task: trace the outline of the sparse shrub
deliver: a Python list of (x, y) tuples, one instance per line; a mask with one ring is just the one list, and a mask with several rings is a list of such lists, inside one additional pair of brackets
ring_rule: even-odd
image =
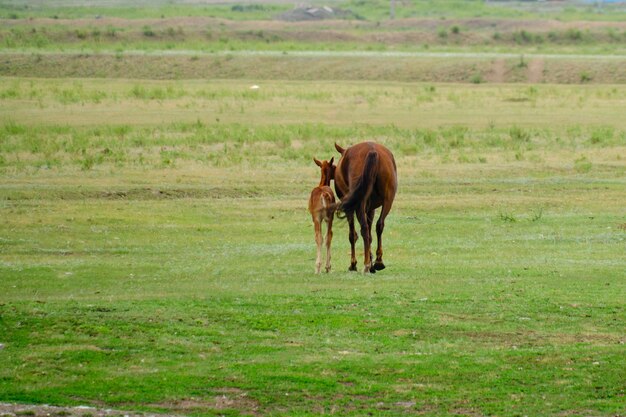
[(524, 55), (520, 55), (520, 59), (518, 64), (517, 65), (518, 68), (527, 68), (528, 65), (524, 58)]
[(574, 41), (579, 41), (583, 39), (583, 33), (580, 29), (571, 28), (566, 31), (566, 37), (571, 40)]
[(614, 135), (614, 131), (612, 127), (604, 127), (600, 128), (594, 129), (591, 135), (590, 140), (591, 144), (598, 144), (612, 140)]
[(514, 41), (521, 44), (522, 43), (528, 43), (532, 42), (533, 38), (532, 34), (526, 30), (522, 30), (514, 33), (513, 36)]
[(484, 80), (482, 75), (480, 72), (476, 72), (478, 73), (475, 73), (471, 76), (470, 81), (471, 82), (475, 84), (479, 84), (484, 82)]
[(439, 38), (444, 39), (445, 39), (448, 37), (448, 33), (447, 29), (442, 27), (442, 28), (439, 29), (437, 33), (438, 33)]
[(591, 75), (587, 72), (585, 71), (580, 74), (580, 82), (583, 83), (590, 82), (592, 79)]
[(231, 11), (238, 12), (262, 11), (267, 10), (265, 6), (261, 4), (246, 4), (244, 5), (238, 4), (231, 6)]
[(117, 30), (115, 27), (111, 26), (107, 26), (106, 30), (105, 31), (106, 36), (111, 37), (116, 37), (117, 35)]
[(147, 37), (155, 37), (156, 35), (154, 31), (152, 30), (150, 26), (144, 26), (143, 29), (143, 35)]
[(81, 161), (80, 159), (80, 164), (81, 170), (86, 171), (92, 169), (95, 163), (95, 159), (90, 155), (85, 155), (85, 156)]
[(452, 25), (451, 31), (453, 34), (458, 35), (460, 33), (460, 29), (459, 26), (455, 25), (453, 27)]
[(75, 32), (76, 37), (80, 39), (84, 39), (87, 38), (88, 35), (86, 31), (82, 29), (76, 29)]
[(516, 217), (511, 213), (507, 212), (500, 212), (499, 215), (500, 220), (501, 220), (508, 223), (513, 223), (517, 221)]
[(579, 173), (585, 173), (589, 172), (592, 168), (592, 162), (588, 160), (586, 156), (584, 156), (584, 155), (574, 161), (574, 170)]
[(495, 32), (492, 36), (493, 40), (494, 40), (498, 41), (501, 40), (501, 34), (499, 32)]
[(523, 129), (518, 126), (512, 126), (509, 130), (509, 134), (512, 141), (517, 142), (526, 142), (530, 141), (530, 133), (527, 131)]
[(25, 126), (18, 124), (12, 120), (8, 120), (10, 121), (5, 122), (3, 126), (5, 133), (12, 135), (16, 135), (23, 134), (27, 131), (26, 130)]
[(437, 134), (435, 131), (428, 129), (430, 130), (426, 130), (423, 134), (423, 140), (426, 145), (431, 146), (435, 145), (437, 141)]

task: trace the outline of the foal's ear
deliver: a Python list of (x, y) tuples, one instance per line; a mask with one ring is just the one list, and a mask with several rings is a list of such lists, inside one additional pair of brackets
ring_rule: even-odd
[(338, 152), (343, 155), (344, 151), (345, 153), (345, 148), (343, 148), (336, 143), (335, 142), (335, 147)]
[(318, 165), (320, 167), (322, 166), (322, 162), (317, 159), (314, 157), (313, 159), (317, 166)]
[(334, 157), (333, 156), (329, 162), (329, 163), (332, 167), (334, 161)]

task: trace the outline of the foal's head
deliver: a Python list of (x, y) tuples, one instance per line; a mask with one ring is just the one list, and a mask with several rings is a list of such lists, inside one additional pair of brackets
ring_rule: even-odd
[(321, 175), (320, 186), (329, 186), (332, 179), (334, 179), (336, 165), (333, 165), (334, 157), (329, 161), (320, 161), (313, 157), (314, 162), (321, 168)]

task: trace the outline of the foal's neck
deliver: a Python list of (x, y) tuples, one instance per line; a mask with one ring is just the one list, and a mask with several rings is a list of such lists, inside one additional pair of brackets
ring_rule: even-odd
[(322, 171), (320, 183), (319, 185), (320, 187), (325, 186), (330, 186), (330, 175), (327, 175), (326, 172)]

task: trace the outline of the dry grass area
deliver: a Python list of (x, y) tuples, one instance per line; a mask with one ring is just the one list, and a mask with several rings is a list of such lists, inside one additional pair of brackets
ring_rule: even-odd
[(626, 61), (618, 59), (544, 58), (452, 58), (375, 56), (351, 56), (327, 54), (306, 55), (297, 53), (270, 56), (231, 53), (227, 54), (196, 54), (188, 52), (181, 54), (160, 53), (147, 55), (143, 54), (14, 54), (6, 53), (1, 56), (0, 76), (98, 78), (179, 79), (313, 80), (324, 81), (333, 80), (404, 81), (482, 83), (486, 82), (505, 83), (509, 82), (528, 83), (605, 84), (626, 84), (626, 71), (622, 71)]
[(100, 417), (154, 417), (177, 416), (173, 413), (163, 414), (124, 411), (104, 407), (100, 408), (90, 406), (63, 407), (47, 405), (33, 405), (2, 403), (0, 401), (0, 416), (5, 417)]

